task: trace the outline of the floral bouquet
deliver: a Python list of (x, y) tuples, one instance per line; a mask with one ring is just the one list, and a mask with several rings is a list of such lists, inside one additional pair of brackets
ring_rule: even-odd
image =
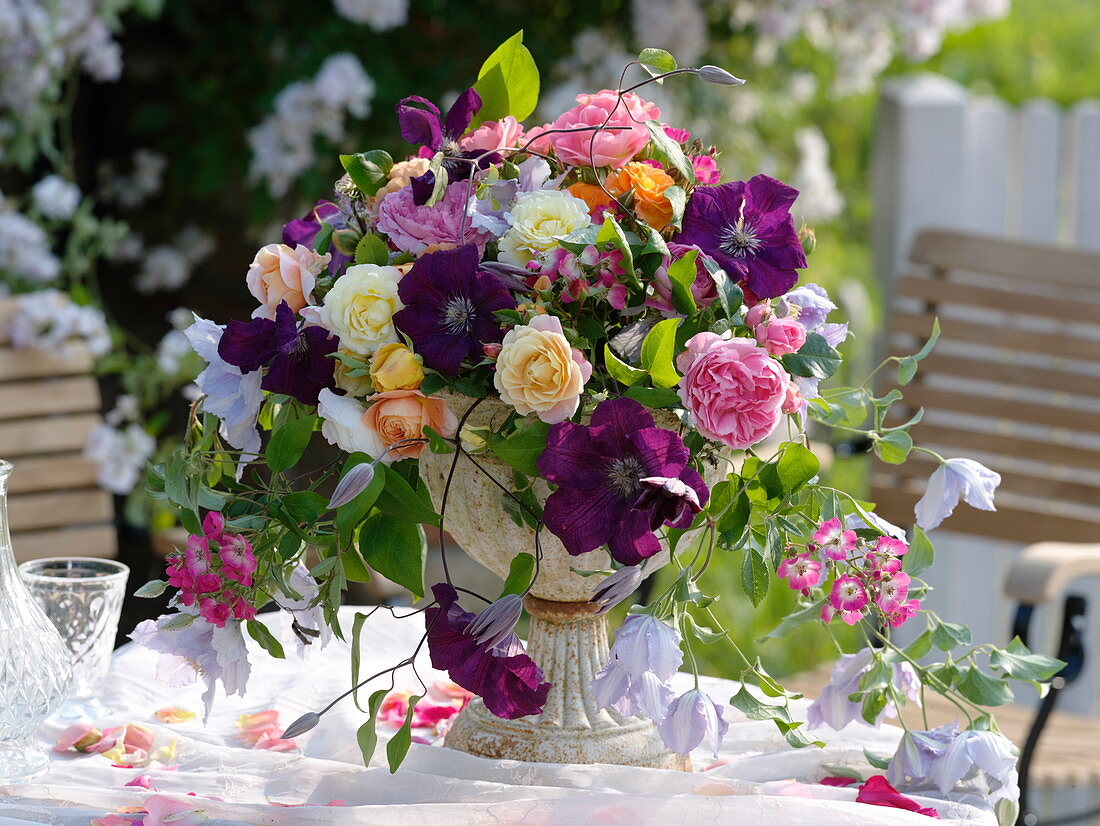
[[(868, 383), (823, 391), (819, 384), (837, 372), (848, 331), (823, 287), (798, 281), (814, 236), (789, 214), (798, 192), (766, 174), (725, 183), (713, 147), (667, 122), (642, 92), (649, 83), (689, 80), (735, 87), (743, 82), (719, 67), (683, 68), (664, 50), (645, 49), (611, 89), (578, 96), (576, 105), (545, 125), (523, 126), (538, 100), (539, 74), (519, 34), (502, 45), (446, 112), (422, 97), (407, 97), (395, 111), (411, 154), (397, 161), (380, 149), (340, 157), (346, 171), (332, 194), (257, 253), (245, 280), (258, 305), (249, 320), (195, 321), (185, 334), (206, 363), (185, 449), (153, 472), (153, 495), (176, 502), (191, 539), (168, 560), (168, 581), (145, 586), (145, 595), (174, 587), (176, 612), (139, 628), (137, 639), (169, 655), (184, 655), (209, 688), (243, 693), (249, 669), (244, 633), (277, 658), (285, 654), (256, 611), (271, 604), (290, 615), (300, 648), (322, 644), (341, 630), (336, 613), (346, 584), (379, 573), (424, 598), (425, 526), (443, 532), (456, 466), (489, 475), (508, 518), (531, 529), (532, 546), (515, 549), (501, 597), (476, 595), (446, 575), (417, 613), (432, 662), (502, 719), (540, 714), (552, 687), (514, 632), (526, 596), (538, 587), (547, 531), (573, 560), (572, 574), (589, 578), (594, 613), (632, 596), (644, 576), (670, 559), (676, 570), (668, 587), (631, 610), (590, 690), (600, 707), (652, 719), (669, 750), (684, 755), (702, 744), (716, 752), (729, 710), (697, 687), (675, 697), (668, 681), (699, 645), (728, 644), (745, 686), (727, 702), (750, 719), (771, 719), (794, 748), (820, 744), (821, 729), (896, 715), (906, 730), (896, 755), (872, 758), (896, 787), (950, 791), (960, 782), (1013, 804), (1016, 753), (982, 708), (1011, 700), (1007, 680), (1043, 681), (1061, 666), (1014, 641), (1006, 650), (971, 644), (969, 631), (920, 608), (933, 548), (919, 527), (910, 537), (874, 514), (871, 505), (822, 483), (806, 429), (810, 421), (866, 434), (882, 461), (900, 463), (914, 450), (908, 423), (886, 426), (898, 390), (876, 398)], [(756, 606), (776, 579), (799, 594), (799, 605), (771, 635), (808, 623), (858, 628), (864, 647), (842, 657), (805, 723), (793, 717), (787, 692), (717, 624), (704, 574), (720, 555), (737, 560), (746, 597)], [(973, 461), (938, 458), (917, 523), (934, 528), (960, 499), (990, 510), (997, 476)], [(964, 728), (921, 729), (920, 699), (925, 689), (944, 693), (958, 708)], [(888, 359), (904, 385), (935, 342), (935, 332), (921, 353)], [(417, 466), (430, 458), (448, 469), (446, 487), (430, 492)], [(290, 737), (319, 723), (311, 713), (291, 726)], [(354, 688), (415, 663), (411, 656)], [(903, 648), (891, 632), (917, 624)], [(459, 593), (481, 605), (476, 614), (458, 605)], [(483, 402), (500, 413), (474, 417)], [(629, 69), (649, 73), (628, 85)]]

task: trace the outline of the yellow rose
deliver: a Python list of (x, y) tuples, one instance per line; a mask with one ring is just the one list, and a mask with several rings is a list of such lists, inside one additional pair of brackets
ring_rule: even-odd
[[(335, 359), (334, 378), (338, 387), (344, 390), (351, 396), (362, 397), (372, 394), (375, 390), (370, 377), (367, 373), (354, 376), (349, 375), (351, 371), (369, 367), (366, 363), (362, 362), (356, 367), (350, 366), (340, 359)], [(359, 361), (358, 355), (341, 347), (339, 353)]]
[(556, 238), (568, 235), (589, 225), (591, 221), (587, 204), (566, 191), (539, 190), (519, 195), (507, 216), (509, 228), (499, 242), (499, 257), (501, 261), (518, 266), (524, 266), (536, 253), (548, 250), (558, 245)]
[(424, 372), (421, 360), (403, 343), (389, 343), (379, 348), (373, 355), (370, 365), (370, 378), (377, 392), (385, 392), (395, 390), (416, 390), (424, 379)]
[(398, 296), (398, 283), (403, 274), (397, 267), (362, 264), (350, 266), (325, 297), (320, 313), (321, 324), (340, 338), (341, 347), (360, 355), (369, 356), (384, 344), (399, 341), (392, 320), (393, 314), (405, 307)]
[(578, 408), (580, 395), (592, 372), (592, 366), (576, 348), (572, 348), (564, 335), (559, 318), (549, 315), (539, 315), (528, 325), (517, 326), (506, 334), (497, 362), (494, 384), (502, 400), (511, 405), (521, 414), (536, 413), (542, 421), (553, 424), (563, 421), (573, 415)]

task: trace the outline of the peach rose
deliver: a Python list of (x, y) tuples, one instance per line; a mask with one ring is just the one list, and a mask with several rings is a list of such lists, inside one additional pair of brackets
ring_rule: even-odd
[(388, 175), (389, 181), (375, 193), (375, 202), (380, 201), (385, 195), (398, 190), (410, 184), (412, 179), (423, 175), (428, 171), (430, 164), (430, 159), (416, 157), (405, 161), (401, 161), (393, 164)]
[(445, 437), (453, 437), (459, 423), (442, 398), (425, 396), (417, 390), (396, 390), (376, 394), (364, 400), (367, 406), (353, 398), (338, 395), (326, 389), (319, 394), (318, 414), (322, 417), (322, 434), (326, 440), (347, 452), (362, 452), (387, 464), (407, 458), (418, 458), (424, 448), (424, 444), (413, 444), (390, 450), (391, 446), (405, 439), (418, 439), (423, 437), (425, 426)]
[(582, 182), (577, 182), (566, 187), (567, 191), (575, 197), (585, 202), (589, 209), (590, 214), (594, 215), (615, 207), (615, 201), (599, 185)]
[(521, 414), (536, 413), (541, 420), (552, 424), (562, 422), (576, 412), (584, 385), (591, 376), (592, 366), (578, 349), (570, 347), (558, 318), (550, 315), (539, 315), (528, 325), (516, 326), (505, 335), (497, 362), (494, 384), (502, 400), (511, 405)]
[(274, 318), (276, 309), (284, 300), (295, 313), (313, 302), (312, 292), (316, 284), (316, 278), (329, 264), (330, 254), (320, 255), (308, 247), (300, 244), (293, 248), (285, 244), (271, 244), (259, 249), (245, 278), (249, 291), (261, 304), (253, 313), (252, 317)]
[(654, 228), (660, 230), (667, 226), (672, 219), (673, 210), (671, 202), (663, 193), (674, 184), (673, 179), (662, 169), (643, 162), (629, 162), (618, 171), (608, 175), (604, 185), (618, 197), (632, 192), (635, 200), (633, 208), (638, 217)]
[(475, 151), (482, 152), (497, 151), (508, 148), (518, 147), (524, 140), (523, 129), (515, 117), (508, 115), (498, 121), (486, 121), (471, 133), (460, 140), (460, 146), (463, 151)]

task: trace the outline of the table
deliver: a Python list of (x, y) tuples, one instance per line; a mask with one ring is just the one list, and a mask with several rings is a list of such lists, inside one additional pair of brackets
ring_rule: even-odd
[[(103, 700), (113, 712), (99, 726), (138, 722), (156, 732), (158, 743), (177, 740), (176, 771), (117, 768), (100, 755), (54, 754), (49, 773), (22, 787), (0, 787), (0, 826), (37, 822), (75, 826), (127, 806), (139, 806), (152, 791), (124, 784), (147, 773), (156, 792), (203, 810), (209, 826), (224, 824), (369, 824), (373, 826), (471, 826), (513, 824), (578, 826), (582, 824), (692, 824), (739, 824), (859, 826), (929, 826), (929, 817), (855, 802), (855, 790), (817, 785), (827, 763), (861, 764), (864, 747), (881, 754), (892, 752), (901, 729), (857, 725), (831, 735), (829, 748), (794, 750), (785, 745), (770, 722), (752, 722), (727, 707), (730, 726), (717, 762), (706, 752), (694, 753), (695, 774), (617, 766), (551, 765), (481, 759), (439, 746), (414, 744), (398, 773), (390, 775), (381, 743), (369, 768), (363, 766), (354, 733), (365, 718), (349, 700), (338, 705), (315, 730), (298, 739), (299, 751), (281, 752), (249, 749), (240, 742), (236, 721), (239, 714), (277, 708), (284, 726), (306, 711), (319, 709), (350, 685), (350, 647), (338, 641), (297, 660), (287, 624), (264, 617), (287, 644), (288, 661), (276, 661), (256, 649), (249, 689), (245, 698), (218, 698), (207, 726), (198, 718), (175, 726), (158, 723), (152, 712), (169, 705), (201, 711), (201, 687), (170, 689), (155, 680), (156, 654), (129, 644), (116, 652)], [(421, 617), (399, 619), (379, 611), (369, 619), (363, 634), (363, 674), (372, 673), (406, 656), (423, 629)], [(944, 800), (917, 798), (925, 806), (936, 805), (946, 823), (995, 826), (995, 818), (979, 797)], [(702, 687), (724, 700), (737, 690), (736, 683), (706, 678)], [(53, 745), (60, 727), (43, 729), (42, 745)], [(401, 671), (398, 687), (418, 687), (411, 673)], [(354, 608), (344, 608), (341, 617), (349, 632)], [(440, 677), (425, 660), (421, 675)]]

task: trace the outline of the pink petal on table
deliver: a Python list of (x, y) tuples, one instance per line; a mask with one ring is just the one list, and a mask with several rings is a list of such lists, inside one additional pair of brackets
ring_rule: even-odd
[(62, 753), (74, 748), (78, 751), (86, 751), (103, 737), (103, 733), (89, 724), (75, 724), (68, 727), (61, 732), (54, 748), (55, 752)]
[(124, 784), (124, 787), (138, 787), (152, 790), (151, 776), (146, 774), (140, 774), (134, 776), (131, 780)]
[(181, 723), (197, 717), (196, 713), (182, 708), (173, 706), (159, 709), (153, 715), (161, 722), (169, 725)]
[(145, 798), (144, 805), (147, 813), (142, 822), (144, 826), (197, 826), (208, 819), (205, 812), (195, 808), (189, 803), (175, 800), (162, 795), (155, 794)]
[(278, 710), (267, 710), (251, 714), (244, 714), (239, 716), (236, 723), (239, 729), (246, 731), (265, 728), (269, 726), (278, 724), (279, 714)]

